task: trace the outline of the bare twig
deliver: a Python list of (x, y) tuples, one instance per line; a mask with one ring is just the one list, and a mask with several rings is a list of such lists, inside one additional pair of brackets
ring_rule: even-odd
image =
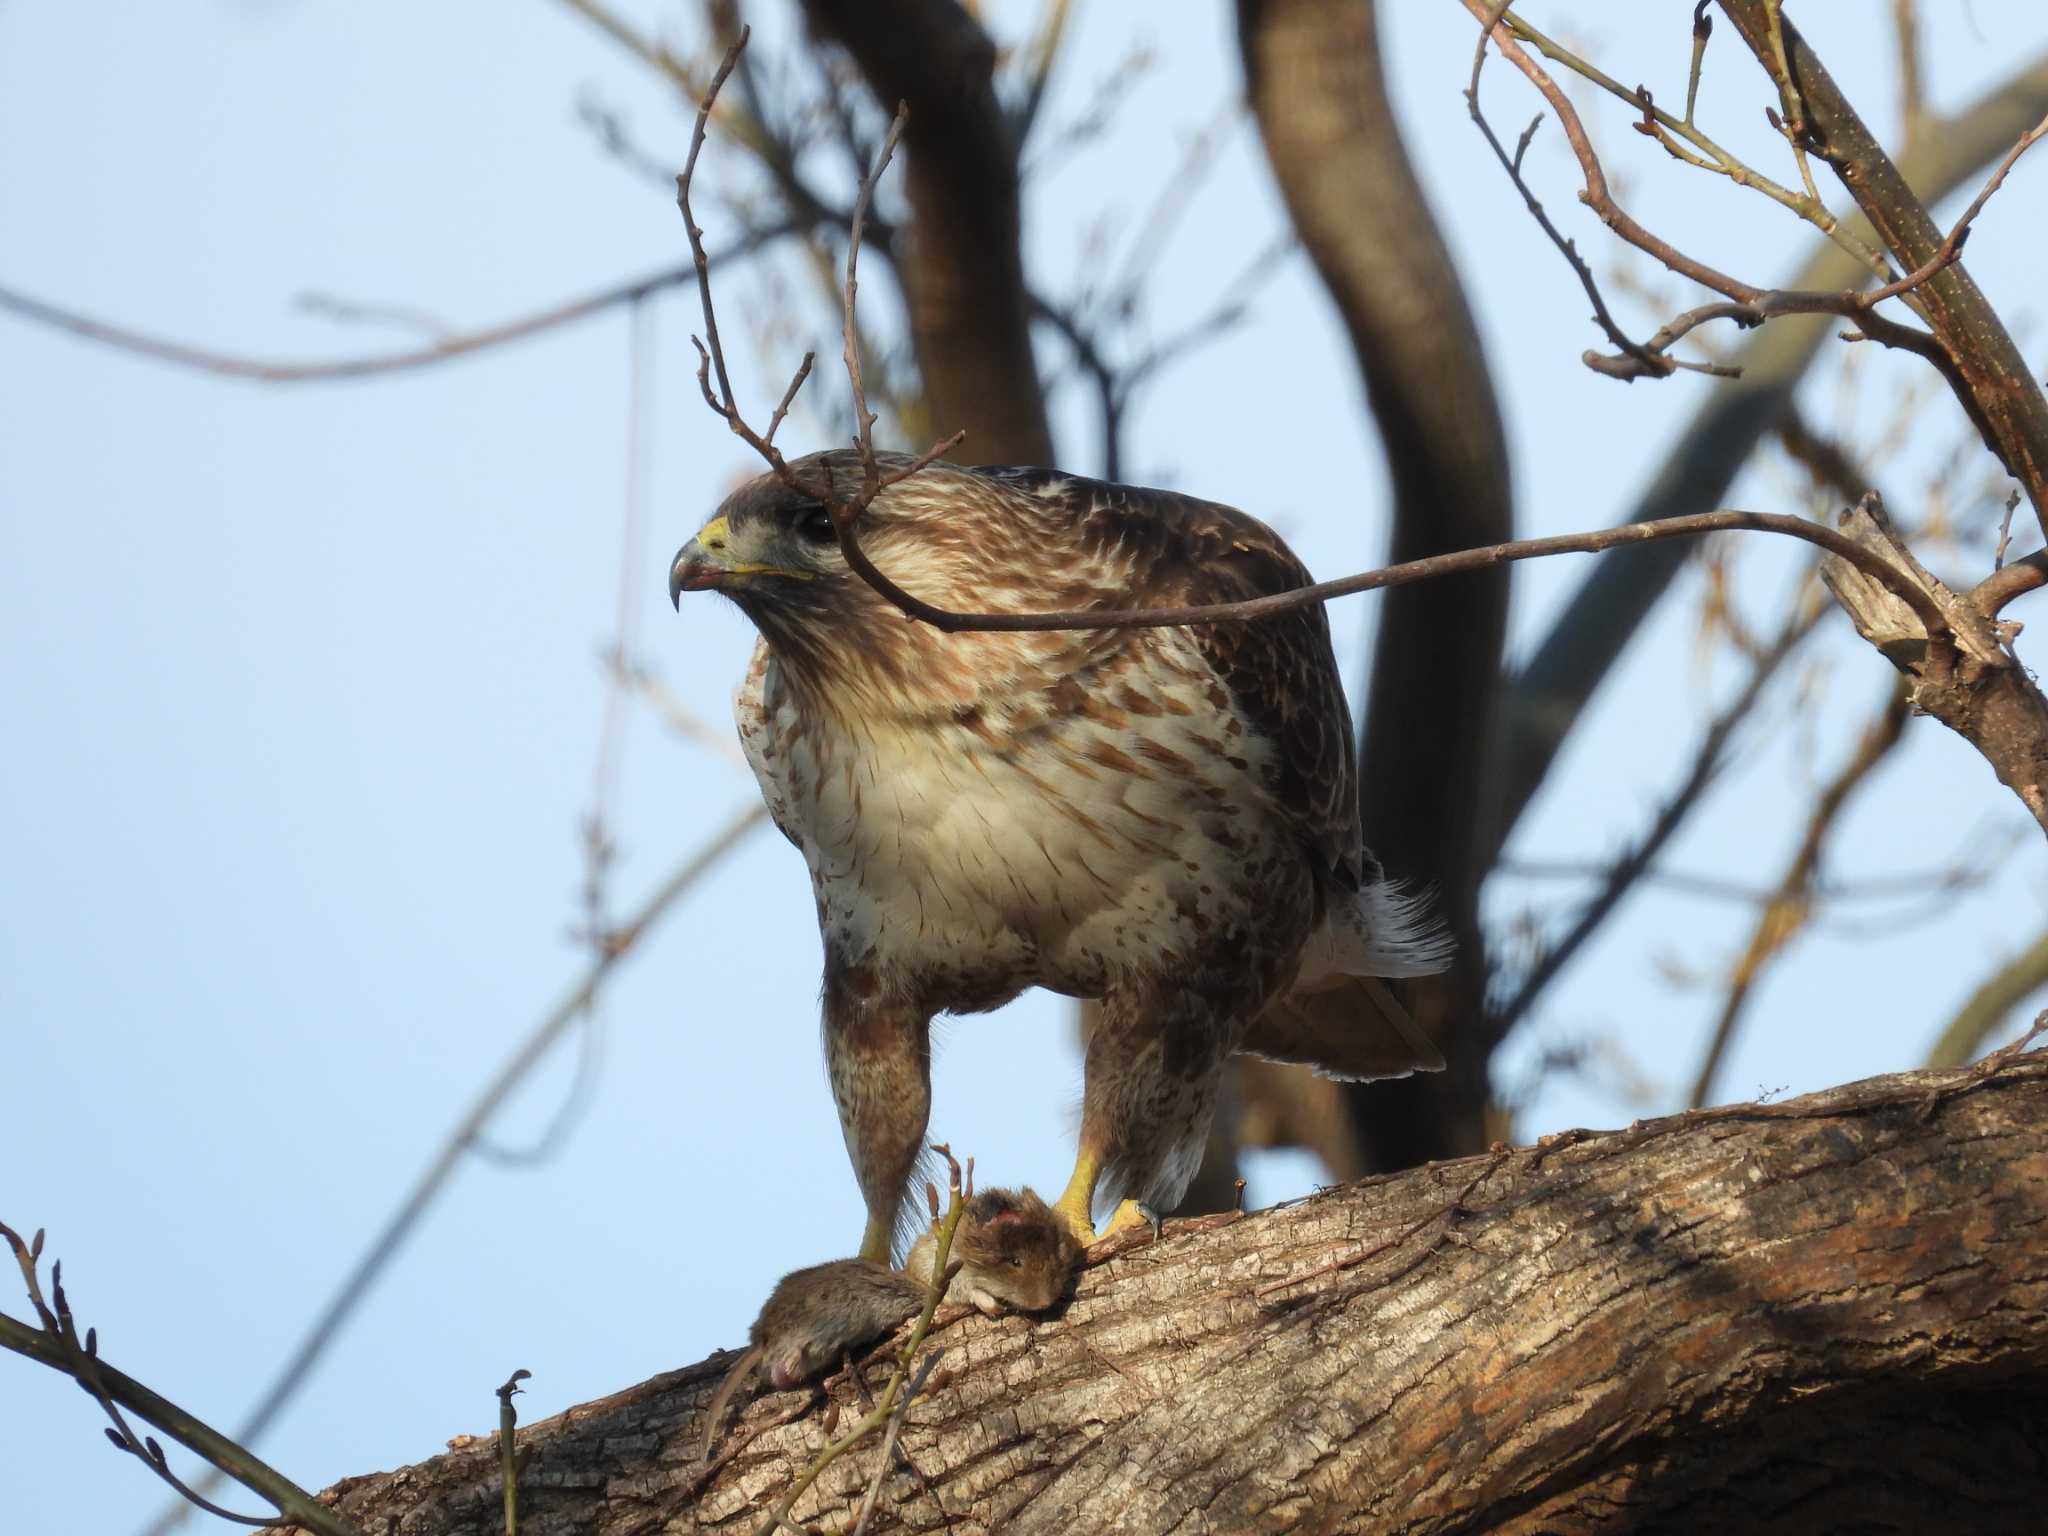
[(517, 1413), (513, 1399), (521, 1390), (518, 1383), (531, 1377), (531, 1372), (522, 1368), (515, 1371), (496, 1392), (500, 1404), (499, 1427), (499, 1452), (506, 1536), (518, 1536), (518, 1482), (519, 1460), (515, 1448)]
[(1826, 609), (1808, 603), (1759, 655), (1741, 692), (1711, 721), (1696, 750), (1689, 771), (1636, 845), (1610, 867), (1601, 885), (1563, 936), (1544, 950), (1506, 1003), (1498, 1009), (1496, 1031), (1501, 1036), (1518, 1023), (1644, 874), (1719, 775), (1734, 730), (1749, 715), (1779, 667), (1808, 636)]
[[(1574, 242), (1557, 229), (1520, 170), (1527, 149), (1542, 119), (1539, 114), (1521, 135), (1514, 153), (1510, 156), (1479, 106), (1478, 80), (1489, 30), (1483, 30), (1466, 99), (1470, 116), (1503, 167), (1538, 225), (1571, 266), (1594, 308), (1594, 318), (1612, 343), (1652, 375), (1666, 375), (1680, 367), (1726, 377), (1736, 376), (1731, 369), (1711, 363), (1670, 358), (1654, 345), (1639, 344), (1624, 333), (1608, 309), (1590, 267), (1578, 253)], [(1499, 5), (1495, 15), (1506, 7)]]
[(729, 725), (721, 730), (688, 706), (641, 660), (621, 656), (609, 650), (600, 655), (600, 663), (640, 696), (661, 718), (676, 735), (696, 746), (707, 749), (732, 765), (746, 767), (746, 759)]
[(1894, 34), (1899, 73), (1900, 109), (1900, 134), (1902, 151), (1910, 152), (1927, 127), (1928, 118), (1923, 85), (1922, 59), (1916, 0), (1893, 0)]
[(1909, 711), (1909, 694), (1903, 685), (1895, 686), (1883, 709), (1862, 734), (1853, 753), (1818, 794), (1797, 848), (1771, 900), (1759, 914), (1752, 936), (1733, 974), (1725, 1002), (1688, 1094), (1688, 1106), (1696, 1109), (1705, 1103), (1737, 1026), (1762, 972), (1805, 924), (1810, 908), (1810, 890), (1830, 835), (1848, 800), (1899, 743)]
[(1707, 13), (1711, 0), (1697, 0), (1693, 16), (1691, 52), (1684, 118), (1686, 126), (1693, 123), (1704, 57), (1712, 31), (1712, 17)]
[(1514, 541), (1420, 559), (1257, 598), (1227, 603), (1144, 609), (1075, 610), (1033, 614), (956, 612), (931, 605), (908, 593), (870, 566), (854, 568), (885, 597), (911, 617), (946, 632), (986, 631), (1007, 632), (1141, 628), (1262, 618), (1348, 595), (1429, 580), (1518, 561), (1569, 553), (1591, 553), (1618, 547), (1733, 530), (1770, 532), (1802, 539), (1838, 555), (1898, 596), (1925, 622), (1946, 633), (1946, 622), (1934, 601), (1890, 563), (1828, 527), (1792, 515), (1724, 510), (1578, 533)]
[[(652, 340), (651, 315), (644, 301), (635, 301), (631, 311), (626, 423), (624, 436), (625, 464), (619, 580), (614, 606), (614, 654), (622, 656), (632, 651), (636, 636), (645, 517), (647, 436), (651, 405)], [(591, 801), (582, 829), (585, 857), (582, 937), (601, 953), (610, 941), (606, 912), (608, 877), (615, 850), (609, 830), (610, 809), (616, 796), (627, 704), (627, 682), (615, 671), (607, 687), (594, 768)], [(586, 1021), (586, 1028), (596, 1028), (595, 1016)]]
[(928, 1356), (908, 1383), (888, 1422), (875, 1473), (864, 1498), (849, 1536), (862, 1536), (875, 1510), (881, 1489), (897, 1449), (897, 1445), (909, 1407), (946, 1352), (941, 1348)]
[[(540, 334), (697, 280), (696, 266), (669, 267), (490, 327), (448, 335), (427, 346), (345, 358), (291, 362), (226, 353), (189, 345), (106, 321), (0, 286), (0, 310), (119, 350), (206, 374), (268, 384), (324, 383), (404, 372), (429, 367)], [(720, 264), (750, 255), (799, 227), (786, 222), (752, 231), (713, 259)]]
[[(1476, 72), (1467, 100), (1473, 116), (1549, 239), (1566, 255), (1594, 303), (1598, 321), (1619, 350), (1620, 356), (1585, 355), (1587, 365), (1616, 378), (1663, 377), (1682, 365), (1727, 375), (1719, 365), (1683, 364), (1664, 355), (1670, 344), (1708, 320), (1729, 319), (1748, 327), (1782, 314), (1834, 313), (1856, 320), (1866, 338), (1915, 352), (1941, 368), (1964, 401), (1970, 398), (1946, 346), (1924, 332), (1872, 316), (1872, 308), (1887, 298), (1909, 296), (1957, 259), (1973, 222), (2020, 154), (2048, 129), (2048, 120), (2021, 138), (1940, 244), (1918, 267), (1895, 279), (1880, 254), (1866, 251), (1872, 270), (1888, 280), (1875, 289), (1830, 292), (1762, 290), (1689, 258), (1636, 223), (1614, 201), (1590, 141), (1563, 91), (1508, 35), (1510, 31), (1639, 107), (1646, 114), (1639, 126), (1656, 135), (1664, 126), (1680, 130), (1710, 151), (1726, 174), (1739, 162), (1690, 127), (1690, 110), (1684, 123), (1656, 109), (1641, 89), (1631, 93), (1488, 0), (1463, 0), (1482, 23), (1481, 48), (1490, 36), (1554, 107), (1583, 172), (1585, 201), (1620, 238), (1653, 256), (1671, 270), (1722, 293), (1729, 302), (1701, 306), (1674, 319), (1646, 343), (1632, 342), (1613, 322), (1573, 244), (1555, 229), (1519, 173), (1519, 155), (1511, 159), (1477, 109)], [(1755, 177), (1754, 181), (1839, 236), (1838, 225), (1813, 191), (1801, 136), (1789, 107), (1786, 129), (1808, 188), (1804, 198)], [(1695, 165), (1707, 162), (1681, 153), (1666, 139), (1666, 146)], [(1696, 34), (1696, 56), (1704, 41)]]
[[(1566, 123), (1568, 135), (1583, 164), (1593, 152), (1578, 130), (1575, 112), (1567, 121), (1569, 102), (1534, 62), (1500, 34), (1504, 31), (1625, 103), (1641, 115), (1636, 129), (1655, 140), (1675, 158), (1756, 191), (1813, 224), (1873, 275), (1889, 280), (1893, 273), (1881, 250), (1845, 230), (1815, 191), (1802, 161), (1803, 192), (1786, 187), (1748, 165), (1696, 127), (1689, 119), (1681, 119), (1658, 107), (1645, 87), (1627, 87), (1509, 11), (1493, 34), (1504, 52), (1543, 92)], [(1612, 207), (1603, 176), (1596, 188), (1589, 179), (1587, 202), (1625, 238), (1637, 243), (1602, 211), (1602, 198)], [(1486, 0), (1463, 0), (1468, 10), (1480, 17)]]
[(1027, 142), (1037, 119), (1066, 35), (1072, 0), (1048, 0), (1038, 32), (1029, 49), (1028, 81), (1024, 97), (1013, 114), (1013, 130), (1016, 141), (1020, 147)]
[[(1977, 865), (1959, 859), (1938, 867), (1890, 875), (1838, 880), (1816, 879), (1811, 891), (1816, 904), (1877, 903), (1930, 895), (1946, 899), (1958, 892), (1982, 887), (1996, 869), (1996, 858)], [(1668, 890), (1678, 895), (1759, 907), (1774, 899), (1776, 888), (1697, 872), (1650, 867), (1636, 876), (1639, 883)], [(1502, 858), (1492, 872), (1508, 878), (1541, 881), (1605, 880), (1613, 873), (1613, 866), (1592, 861)], [(2002, 843), (2000, 854), (2016, 845)], [(1956, 1065), (1960, 1062), (1930, 1063), (1926, 1065)]]
[[(581, 980), (549, 1010), (494, 1073), (346, 1276), (238, 1431), (238, 1440), (253, 1444), (295, 1395), (346, 1321), (411, 1236), (496, 1113), (563, 1034), (584, 1013), (617, 964), (632, 952), (664, 915), (751, 832), (767, 819), (766, 806), (757, 802), (737, 814), (683, 861), (624, 924), (612, 930), (611, 943), (593, 959)], [(175, 1510), (151, 1524), (149, 1536), (166, 1531), (179, 1515)]]
[[(951, 1244), (972, 1192), (972, 1159), (967, 1164), (964, 1184), (961, 1166), (946, 1144), (934, 1144), (931, 1149), (943, 1157), (949, 1167), (949, 1195), (946, 1214), (940, 1222), (925, 1305), (897, 1357), (890, 1379), (873, 1408), (841, 1436), (822, 1449), (784, 1495), (761, 1528), (758, 1536), (772, 1536), (790, 1523), (790, 1515), (797, 1500), (831, 1464), (876, 1430), (884, 1428), (915, 1392), (938, 1359), (937, 1353), (919, 1370), (913, 1370), (913, 1360), (923, 1344), (957, 1266), (949, 1263)], [(880, 1467), (888, 1467), (893, 1445), (885, 1445)]]
[(1982, 1084), (2027, 1054), (2035, 1041), (2048, 1033), (2048, 1010), (2042, 1010), (2022, 1036), (1988, 1055), (1954, 1081), (1930, 1093), (1920, 1112), (1922, 1120), (1931, 1120), (1945, 1102)]
[[(265, 1527), (285, 1518), (320, 1536), (363, 1536), (357, 1528), (240, 1445), (99, 1359), (96, 1330), (87, 1329), (81, 1339), (62, 1282), (61, 1265), (53, 1265), (51, 1296), (46, 1302), (36, 1268), (44, 1247), (41, 1230), (26, 1242), (13, 1229), (0, 1222), (0, 1236), (16, 1258), (39, 1330), (0, 1314), (0, 1345), (70, 1376), (95, 1398), (111, 1423), (106, 1435), (116, 1448), (131, 1453), (190, 1504), (233, 1523)], [(138, 1436), (120, 1410), (123, 1405), (214, 1465), (219, 1472), (275, 1504), (279, 1516), (249, 1516), (225, 1509), (187, 1485), (171, 1472), (164, 1452), (154, 1437)]]
[(1961, 1066), (1969, 1061), (2006, 1018), (2030, 993), (2048, 984), (2048, 933), (2044, 933), (2025, 949), (2010, 958), (1976, 988), (1942, 1032), (1930, 1050), (1925, 1065), (1929, 1067)]

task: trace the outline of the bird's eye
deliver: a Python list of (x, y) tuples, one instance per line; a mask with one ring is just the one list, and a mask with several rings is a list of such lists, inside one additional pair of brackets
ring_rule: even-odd
[(1012, 1268), (1021, 1268), (1024, 1264), (1021, 1256), (1012, 1255), (1008, 1261)]
[(829, 513), (820, 506), (807, 509), (798, 516), (797, 532), (805, 542), (815, 545), (836, 544), (837, 534)]

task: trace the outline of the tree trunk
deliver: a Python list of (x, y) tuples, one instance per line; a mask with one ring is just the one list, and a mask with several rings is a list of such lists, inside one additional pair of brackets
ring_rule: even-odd
[(1033, 352), (1022, 258), (1018, 145), (992, 85), (996, 47), (976, 20), (952, 0), (804, 0), (811, 20), (849, 50), (886, 113), (907, 102), (905, 187), (912, 215), (897, 257), (904, 285), (910, 331), (930, 418), (919, 435), (934, 439), (962, 429), (968, 436), (951, 456), (960, 462), (1050, 465), (1056, 462)]
[[(1778, 1105), (1736, 1105), (1368, 1181), (1270, 1212), (1174, 1225), (1158, 1248), (1121, 1237), (1056, 1320), (961, 1318), (934, 1331), (947, 1365), (912, 1408), (900, 1443), (916, 1471), (893, 1470), (870, 1529), (1035, 1532), (1730, 1529), (2039, 1530), (2048, 1471), (2048, 1056), (2003, 1066), (1876, 1079)], [(704, 1406), (729, 1357), (721, 1356), (520, 1430), (522, 1530), (532, 1536), (617, 1536), (757, 1529), (825, 1439), (818, 1410), (795, 1392), (757, 1399), (707, 1469), (697, 1458)], [(501, 1528), (493, 1437), (480, 1435), (417, 1467), (346, 1481), (332, 1495), (365, 1532), (430, 1536)], [(845, 1531), (878, 1462), (873, 1440), (833, 1464), (794, 1507), (804, 1527)]]
[[(1372, 0), (1239, 0), (1239, 38), (1249, 94), (1276, 182), (1352, 342), (1393, 483), (1391, 562), (1510, 540), (1513, 530), (1505, 434), (1475, 321), (1403, 145), (1387, 94)], [(1496, 735), (1509, 573), (1497, 569), (1381, 593), (1359, 758), (1365, 841), (1393, 875), (1432, 889), (1459, 948), (1453, 972), (1403, 989), (1415, 1014), (1437, 1039), (1450, 1065), (1444, 1073), (1362, 1086), (1353, 1092), (1353, 1118), (1366, 1165), (1388, 1170), (1476, 1150), (1489, 1140), (1487, 1064), (1496, 1045), (1483, 1004), (1487, 968), (1478, 920), (1478, 888), (1494, 854), (1498, 791)]]

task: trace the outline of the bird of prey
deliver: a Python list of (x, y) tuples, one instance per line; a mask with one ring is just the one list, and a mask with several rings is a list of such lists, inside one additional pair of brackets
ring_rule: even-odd
[[(1082, 631), (950, 634), (909, 619), (847, 566), (826, 507), (769, 473), (738, 489), (673, 559), (669, 591), (715, 589), (737, 602), (761, 636), (735, 705), (741, 739), (775, 822), (808, 862), (824, 950), (823, 1033), (829, 1080), (867, 1211), (862, 1256), (887, 1257), (929, 1116), (929, 1021), (935, 1013), (989, 1011), (1033, 985), (1101, 1003), (1085, 1043), (1085, 1087), (1076, 1165), (1057, 1207), (1084, 1243), (1111, 1209), (1111, 1230), (1174, 1206), (1197, 1169), (1225, 1060), (1240, 1050), (1357, 1079), (1441, 1068), (1442, 1058), (1376, 978), (1431, 973), (1448, 963), (1448, 939), (1362, 847), (1351, 722), (1320, 605), (1244, 622)], [(1227, 506), (1035, 468), (966, 468), (940, 461), (885, 489), (859, 515), (853, 531), (876, 566), (913, 595), (956, 612), (1202, 605), (1304, 586), (1308, 572), (1272, 529)], [(796, 460), (793, 479), (849, 501), (862, 482), (858, 456), (844, 449)], [(885, 474), (909, 461), (883, 454)]]

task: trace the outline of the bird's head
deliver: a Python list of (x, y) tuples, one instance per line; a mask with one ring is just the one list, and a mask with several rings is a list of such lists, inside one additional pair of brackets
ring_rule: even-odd
[[(822, 495), (805, 493), (769, 472), (736, 490), (674, 558), (669, 575), (670, 594), (677, 607), (685, 591), (715, 590), (733, 599), (774, 644), (811, 651), (829, 640), (842, 647), (876, 625), (902, 629), (902, 616), (847, 563)], [(1039, 571), (1048, 526), (1037, 503), (990, 476), (941, 461), (880, 492), (859, 515), (854, 530), (864, 553), (895, 582), (940, 607), (982, 607), (1006, 571)], [(798, 486), (826, 488), (843, 504), (861, 488), (860, 460), (852, 451), (836, 450), (792, 461), (792, 478)], [(908, 463), (902, 455), (880, 454), (884, 474)], [(1007, 601), (1030, 601), (1033, 593), (1010, 593)]]
[[(668, 575), (672, 600), (692, 590), (717, 590), (743, 609), (784, 665), (784, 676), (818, 703), (865, 713), (920, 715), (974, 701), (982, 692), (1101, 643), (1095, 635), (948, 633), (910, 620), (848, 565), (821, 495), (797, 490), (771, 472), (738, 489), (676, 555)], [(1109, 600), (1121, 590), (1121, 568), (1073, 544), (1073, 504), (1056, 491), (1019, 482), (1014, 472), (988, 472), (937, 461), (883, 490), (861, 511), (853, 528), (862, 551), (891, 581), (935, 606), (961, 611), (1026, 611), (1039, 606), (1075, 606)], [(790, 477), (799, 487), (824, 486), (841, 505), (856, 497), (863, 483), (859, 455), (847, 449), (795, 459)], [(904, 455), (879, 454), (884, 475), (909, 466)]]
[(804, 586), (841, 577), (847, 573), (832, 520), (821, 500), (790, 489), (771, 474), (748, 483), (725, 501), (711, 519), (676, 554), (669, 573), (669, 592), (676, 607), (684, 591), (715, 590), (725, 593), (753, 613), (757, 603), (815, 602), (817, 593), (803, 594)]

